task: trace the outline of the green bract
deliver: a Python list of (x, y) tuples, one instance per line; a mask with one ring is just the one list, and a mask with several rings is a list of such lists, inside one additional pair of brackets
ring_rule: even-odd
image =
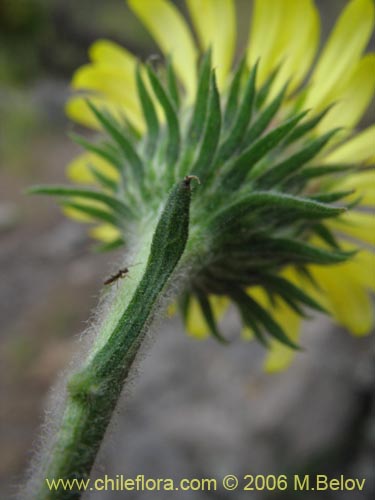
[[(307, 264), (330, 265), (346, 260), (352, 254), (340, 250), (325, 223), (325, 219), (337, 217), (346, 209), (335, 204), (351, 192), (329, 192), (328, 176), (346, 170), (348, 166), (319, 166), (318, 156), (336, 133), (337, 129), (317, 138), (312, 131), (328, 110), (311, 117), (306, 111), (287, 103), (286, 87), (273, 99), (268, 98), (277, 72), (273, 73), (262, 87), (257, 87), (257, 64), (249, 70), (243, 60), (239, 65), (229, 88), (220, 96), (209, 50), (201, 61), (198, 88), (194, 103), (188, 107), (182, 105), (182, 97), (171, 62), (159, 76), (150, 65), (136, 68), (136, 81), (147, 130), (141, 138), (124, 120), (121, 124), (105, 111), (89, 104), (105, 135), (102, 141), (91, 143), (80, 137), (74, 138), (83, 147), (110, 162), (119, 174), (116, 183), (91, 165), (91, 170), (98, 184), (97, 189), (69, 187), (35, 187), (31, 192), (61, 196), (64, 205), (98, 220), (107, 222), (119, 228), (123, 238), (110, 244), (109, 248), (125, 244), (130, 234), (141, 239), (143, 227), (154, 227), (174, 185), (186, 176), (197, 176), (200, 180), (199, 189), (194, 188), (190, 212), (190, 233), (183, 260), (189, 272), (179, 301), (185, 315), (192, 295), (197, 299), (208, 326), (215, 337), (222, 340), (209, 299), (210, 295), (226, 295), (236, 304), (244, 324), (250, 327), (264, 344), (268, 334), (291, 347), (297, 347), (268, 312), (251, 295), (251, 286), (261, 285), (271, 299), (278, 296), (302, 316), (304, 306), (322, 311), (322, 307), (298, 287), (280, 276), (280, 270), (290, 265), (308, 277)], [(328, 244), (327, 248), (316, 247), (308, 241), (316, 234)], [(180, 236), (177, 230), (172, 243), (178, 245)], [(90, 205), (87, 200), (97, 202)]]

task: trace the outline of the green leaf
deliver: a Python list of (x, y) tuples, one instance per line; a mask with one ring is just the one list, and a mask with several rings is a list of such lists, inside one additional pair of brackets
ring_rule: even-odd
[(132, 144), (114, 121), (110, 119), (103, 113), (96, 108), (89, 100), (87, 103), (90, 108), (97, 119), (106, 131), (119, 147), (131, 169), (134, 178), (140, 186), (143, 182), (143, 173), (144, 169), (142, 161), (138, 155)]
[(209, 328), (212, 335), (220, 342), (224, 344), (228, 344), (228, 340), (225, 339), (220, 332), (217, 326), (215, 317), (214, 316), (211, 305), (206, 295), (203, 293), (196, 292), (197, 298), (204, 318), (206, 323)]
[(168, 140), (166, 156), (167, 164), (174, 167), (179, 155), (180, 145), (180, 133), (179, 120), (175, 109), (173, 103), (165, 90), (158, 77), (149, 65), (147, 69), (148, 74), (154, 93), (162, 107), (166, 118), (168, 129)]
[(340, 129), (335, 129), (314, 140), (302, 149), (285, 160), (279, 163), (261, 175), (256, 182), (256, 185), (264, 189), (264, 188), (273, 187), (280, 182), (285, 180), (290, 175), (305, 165), (309, 161), (316, 156), (329, 141), (337, 132)]
[(188, 134), (188, 144), (193, 145), (199, 140), (204, 127), (206, 112), (208, 105), (208, 99), (210, 90), (211, 74), (211, 48), (204, 55), (199, 71), (198, 88), (194, 107), (190, 126)]
[(63, 197), (75, 197), (97, 201), (102, 203), (122, 216), (133, 218), (133, 214), (130, 208), (121, 200), (103, 192), (86, 188), (85, 189), (68, 186), (69, 187), (61, 186), (33, 186), (27, 190), (27, 194), (32, 194), (49, 195)]
[(217, 88), (215, 74), (213, 73), (211, 78), (210, 93), (207, 116), (203, 134), (202, 140), (196, 161), (191, 169), (191, 172), (203, 180), (209, 175), (209, 170), (215, 156), (220, 137), (221, 125), (220, 95)]
[(147, 125), (148, 133), (148, 138), (146, 148), (147, 155), (151, 158), (156, 149), (159, 133), (159, 124), (154, 104), (152, 99), (143, 81), (141, 73), (140, 67), (141, 66), (137, 65), (136, 70), (136, 81), (137, 89), (143, 113)]
[(286, 121), (266, 134), (242, 152), (237, 158), (230, 162), (227, 168), (227, 172), (224, 174), (223, 185), (231, 189), (238, 188), (243, 182), (253, 166), (281, 142), (286, 135), (292, 130), (301, 119), (305, 116), (306, 112), (302, 112)]
[(219, 161), (226, 161), (238, 147), (242, 139), (245, 134), (252, 115), (253, 105), (255, 94), (255, 86), (258, 63), (256, 63), (250, 72), (244, 93), (244, 95), (240, 105), (232, 127), (226, 139), (220, 148), (219, 157)]

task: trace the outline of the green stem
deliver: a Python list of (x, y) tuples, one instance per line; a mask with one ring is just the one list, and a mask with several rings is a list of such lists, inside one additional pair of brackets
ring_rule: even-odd
[(65, 490), (61, 487), (56, 491), (49, 491), (45, 479), (83, 479), (88, 478), (99, 448), (123, 387), (153, 315), (164, 296), (166, 287), (185, 249), (189, 231), (190, 185), (191, 177), (187, 177), (173, 188), (154, 232), (146, 268), (125, 310), (114, 328), (103, 345), (94, 347), (95, 353), (91, 355), (81, 371), (73, 375), (68, 382), (66, 407), (61, 424), (48, 463), (43, 467), (46, 476), (39, 479), (43, 482), (36, 498), (40, 500), (53, 499), (78, 499), (82, 492)]

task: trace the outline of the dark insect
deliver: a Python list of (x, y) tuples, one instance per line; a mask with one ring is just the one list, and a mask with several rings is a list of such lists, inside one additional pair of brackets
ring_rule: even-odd
[(126, 268), (121, 268), (117, 273), (111, 276), (107, 279), (104, 281), (104, 285), (109, 285), (113, 283), (119, 279), (122, 278), (126, 277), (129, 271), (128, 267), (124, 267)]

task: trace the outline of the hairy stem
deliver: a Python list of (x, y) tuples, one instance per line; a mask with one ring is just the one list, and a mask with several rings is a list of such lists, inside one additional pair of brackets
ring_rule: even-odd
[(42, 483), (36, 498), (40, 500), (53, 499), (78, 499), (82, 493), (78, 491), (66, 491), (61, 487), (56, 491), (49, 490), (45, 479), (83, 479), (88, 478), (99, 448), (124, 384), (146, 332), (151, 319), (163, 296), (163, 292), (173, 273), (185, 249), (189, 231), (190, 185), (191, 177), (187, 177), (172, 189), (154, 232), (146, 268), (129, 302), (116, 325), (106, 340), (88, 360), (82, 369), (68, 380), (66, 407), (55, 443), (45, 466), (45, 478), (40, 478)]

